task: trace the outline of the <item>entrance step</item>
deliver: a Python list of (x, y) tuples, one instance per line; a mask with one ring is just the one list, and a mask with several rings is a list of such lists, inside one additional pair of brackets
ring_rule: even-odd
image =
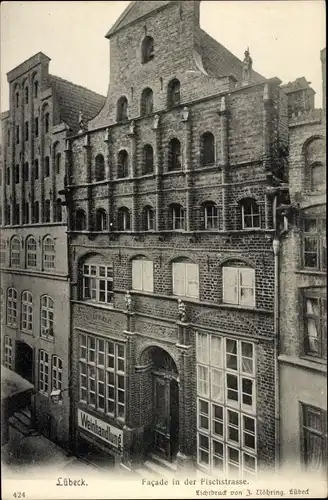
[(177, 467), (176, 462), (170, 462), (154, 453), (152, 453), (147, 456), (147, 458), (140, 468), (136, 469), (134, 472), (140, 476), (144, 477), (146, 479), (160, 479), (162, 478), (167, 479), (171, 479), (176, 476), (177, 471)]
[(31, 418), (31, 413), (29, 409), (25, 408), (14, 413), (9, 419), (9, 425), (22, 434), (26, 437), (29, 436), (37, 435), (39, 434), (36, 430), (32, 423)]

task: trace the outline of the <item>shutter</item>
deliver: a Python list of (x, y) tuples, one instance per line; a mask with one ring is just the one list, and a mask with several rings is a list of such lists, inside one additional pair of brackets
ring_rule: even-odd
[(198, 264), (193, 264), (187, 263), (186, 266), (186, 275), (187, 287), (186, 294), (188, 297), (199, 298), (199, 269)]
[(132, 263), (132, 289), (137, 290), (142, 290), (142, 261), (140, 260), (133, 260)]
[(141, 261), (142, 263), (142, 274), (143, 290), (149, 292), (153, 292), (153, 262), (144, 260), (145, 261)]
[(181, 262), (177, 263), (173, 263), (172, 269), (173, 285), (173, 294), (176, 295), (185, 296), (186, 292), (185, 266), (185, 263), (179, 263)]
[(240, 268), (239, 270), (240, 284), (239, 282), (240, 296), (240, 305), (255, 306), (255, 273), (253, 269), (244, 268)]
[(223, 267), (223, 303), (238, 304), (238, 269), (231, 267)]

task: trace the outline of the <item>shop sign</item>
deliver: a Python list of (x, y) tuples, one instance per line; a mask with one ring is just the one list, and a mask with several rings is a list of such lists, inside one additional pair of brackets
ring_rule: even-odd
[(78, 408), (78, 426), (83, 429), (96, 436), (121, 451), (123, 446), (123, 431), (103, 421), (97, 417), (95, 417), (85, 412)]

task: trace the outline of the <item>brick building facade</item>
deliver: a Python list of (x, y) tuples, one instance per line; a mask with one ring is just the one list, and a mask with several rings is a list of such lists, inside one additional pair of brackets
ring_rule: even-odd
[(199, 27), (199, 1), (132, 2), (106, 36), (110, 39), (110, 84), (106, 102), (99, 114), (88, 122), (88, 128), (69, 139), (66, 152), (68, 223), (72, 287), (72, 412), (74, 423), (74, 445), (77, 452), (106, 455), (109, 462), (135, 467), (152, 452), (181, 465), (196, 466), (206, 471), (223, 471), (228, 474), (254, 475), (259, 470), (273, 470), (275, 464), (277, 433), (275, 402), (277, 395), (277, 332), (274, 311), (277, 280), (273, 242), (277, 227), (276, 207), (285, 200), (284, 190), (276, 190), (276, 186), (284, 186), (286, 146), (288, 142), (287, 99), (277, 78), (267, 80), (252, 70), (247, 53), (245, 65)]
[[(66, 214), (62, 206), (63, 196), (58, 193), (65, 186), (65, 145), (67, 136), (78, 131), (79, 110), (83, 111), (88, 119), (92, 118), (99, 110), (104, 101), (103, 97), (48, 73), (50, 58), (39, 52), (8, 73), (10, 110), (2, 114), (1, 189), (0, 219), (1, 227), (1, 309), (2, 363), (8, 368), (15, 371), (34, 385), (35, 389), (31, 404), (32, 419), (37, 429), (52, 440), (66, 447), (69, 443), (69, 381), (70, 296), (67, 253)], [(63, 399), (59, 406), (51, 403), (50, 393), (54, 388), (63, 389)], [(26, 420), (27, 412), (20, 423), (17, 419), (11, 423), (20, 427)]]
[[(288, 232), (281, 237), (280, 284), (280, 329), (281, 341), (279, 361), (281, 430), (280, 431), (281, 453), (281, 463), (283, 467), (293, 467), (297, 473), (306, 470), (314, 471), (321, 470), (325, 471), (327, 428), (327, 352), (326, 295), (326, 112), (325, 89), (326, 67), (325, 62), (326, 49), (321, 51), (323, 88), (323, 109), (315, 109), (312, 99), (314, 92), (309, 83), (300, 90), (298, 83), (301, 79), (284, 86), (290, 102), (289, 133), (289, 178), (290, 206)], [(311, 106), (305, 105), (311, 101)]]

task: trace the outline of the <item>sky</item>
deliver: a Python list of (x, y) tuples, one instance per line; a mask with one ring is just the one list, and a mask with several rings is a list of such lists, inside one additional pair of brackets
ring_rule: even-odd
[[(7, 2), (1, 3), (1, 111), (8, 109), (8, 96), (9, 90), (6, 73), (36, 53), (41, 51), (51, 58), (49, 72), (100, 93), (106, 95), (110, 78), (109, 71), (109, 42), (104, 36), (129, 3), (128, 1), (41, 1)], [(284, 83), (294, 80), (298, 77), (305, 76), (316, 92), (316, 107), (322, 107), (322, 92), (320, 50), (325, 47), (325, 0), (289, 0), (227, 1), (202, 0), (201, 5), (201, 27), (238, 57), (242, 60), (245, 49), (249, 46), (253, 64), (253, 69), (268, 78), (277, 76)]]

